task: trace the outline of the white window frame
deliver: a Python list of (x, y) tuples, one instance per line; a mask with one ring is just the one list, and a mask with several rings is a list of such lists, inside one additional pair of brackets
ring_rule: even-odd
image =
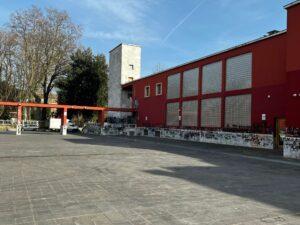
[[(162, 87), (163, 89), (162, 84), (160, 81), (160, 83), (156, 83), (156, 87), (155, 85), (156, 89), (155, 87), (156, 96), (158, 96), (162, 95), (162, 90), (163, 92)], [(157, 88), (160, 84), (160, 93), (158, 93), (158, 88)]]
[[(150, 97), (150, 91), (151, 93), (150, 86), (151, 85), (147, 85), (146, 87), (145, 85), (144, 92), (144, 97), (146, 98)], [(147, 95), (147, 90), (149, 87), (149, 92)]]

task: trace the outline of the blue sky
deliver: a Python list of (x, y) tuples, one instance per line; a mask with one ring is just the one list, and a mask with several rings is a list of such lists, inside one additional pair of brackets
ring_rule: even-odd
[(275, 29), (279, 30), (286, 29), (286, 12), (282, 7), (293, 0), (63, 0), (0, 0), (0, 24), (3, 25), (8, 22), (10, 13), (35, 5), (42, 8), (51, 7), (67, 11), (75, 23), (79, 24), (83, 28), (82, 45), (92, 48), (95, 53), (103, 53), (108, 56), (108, 51), (121, 42), (142, 45), (142, 77), (151, 74), (159, 63), (164, 68), (171, 67), (257, 38), (263, 36), (267, 32)]

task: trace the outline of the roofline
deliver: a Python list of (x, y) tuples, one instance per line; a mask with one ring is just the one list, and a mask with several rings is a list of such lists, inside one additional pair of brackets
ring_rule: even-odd
[(300, 4), (300, 0), (296, 0), (296, 1), (290, 3), (284, 6), (285, 9), (287, 9), (298, 4)]
[(220, 54), (225, 53), (229, 51), (237, 49), (251, 44), (261, 41), (277, 36), (281, 35), (287, 32), (287, 30), (284, 30), (272, 35), (262, 37), (245, 43), (217, 52), (203, 57), (190, 61), (187, 62), (164, 70), (157, 73), (151, 74), (147, 76), (143, 77), (127, 83), (121, 86), (125, 86), (140, 80), (145, 79), (150, 77), (155, 76), (173, 69), (187, 65), (193, 63), (209, 58)]
[(141, 48), (141, 46), (133, 44), (120, 43), (120, 44), (115, 47), (111, 50), (110, 49), (109, 53), (113, 51), (119, 47), (123, 45), (130, 46), (138, 47)]

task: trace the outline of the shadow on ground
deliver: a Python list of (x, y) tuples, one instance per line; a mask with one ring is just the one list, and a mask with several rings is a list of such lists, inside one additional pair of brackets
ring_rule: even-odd
[(165, 167), (160, 169), (150, 170), (144, 170), (144, 172), (149, 174), (180, 179), (223, 192), (270, 205), (295, 213), (300, 216), (300, 167), (276, 162), (272, 159), (283, 160), (281, 156), (274, 155), (264, 151), (257, 151), (247, 148), (224, 146), (209, 144), (184, 142), (168, 140), (146, 138), (108, 137), (90, 136), (84, 139), (70, 138), (65, 139), (66, 141), (77, 144), (107, 146), (139, 149), (143, 151), (159, 151), (180, 156), (192, 158), (215, 165), (214, 167), (196, 166), (179, 166)]

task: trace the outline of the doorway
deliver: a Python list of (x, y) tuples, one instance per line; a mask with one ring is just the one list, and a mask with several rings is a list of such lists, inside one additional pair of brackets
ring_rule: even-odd
[(286, 119), (284, 118), (275, 118), (275, 124), (274, 141), (274, 149), (282, 151), (283, 149), (283, 138), (285, 137), (286, 133)]

